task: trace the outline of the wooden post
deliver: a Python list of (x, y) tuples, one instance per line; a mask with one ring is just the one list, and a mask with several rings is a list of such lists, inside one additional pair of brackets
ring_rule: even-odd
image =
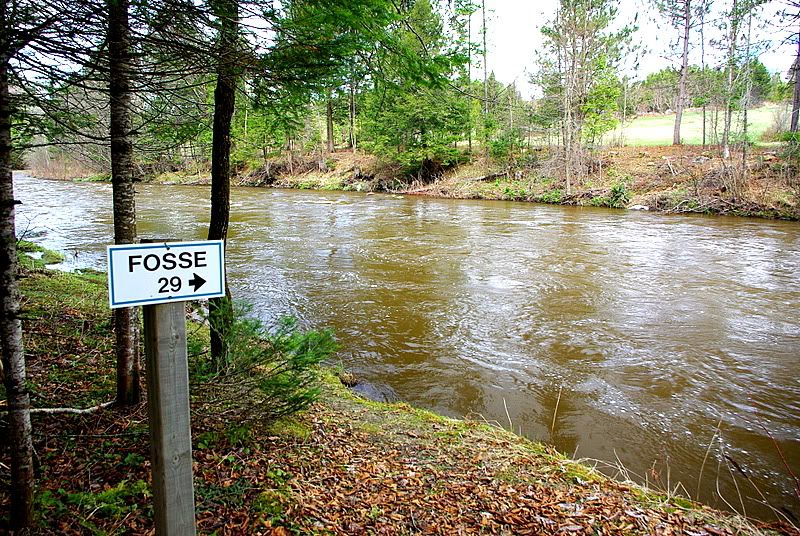
[(163, 304), (143, 306), (149, 424), (150, 428), (154, 508), (156, 534), (160, 536), (191, 536), (196, 533), (193, 488), (187, 352), (184, 301)]

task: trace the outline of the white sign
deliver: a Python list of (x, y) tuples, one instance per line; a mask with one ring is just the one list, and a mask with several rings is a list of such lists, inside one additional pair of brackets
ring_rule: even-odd
[(224, 261), (224, 246), (221, 240), (198, 242), (176, 242), (118, 245), (107, 246), (108, 266), (109, 300), (111, 308), (125, 307), (220, 297), (225, 296)]

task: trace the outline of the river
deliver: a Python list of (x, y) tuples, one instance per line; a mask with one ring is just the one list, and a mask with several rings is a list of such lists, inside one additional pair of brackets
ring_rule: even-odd
[[(343, 348), (336, 360), (369, 382), (388, 385), (405, 401), (448, 415), (484, 419), (555, 446), (572, 457), (602, 460), (597, 466), (612, 474), (622, 471), (655, 487), (684, 491), (716, 507), (741, 509), (740, 492), (748, 515), (772, 518), (760, 496), (800, 517), (800, 504), (789, 469), (800, 471), (800, 223), (739, 218), (680, 216), (505, 202), (452, 200), (349, 193), (233, 188), (227, 274), (235, 297), (253, 303), (254, 313), (268, 322), (288, 313), (299, 318), (304, 325), (333, 328)], [(15, 174), (19, 231), (42, 245), (68, 253), (66, 266), (105, 269), (105, 247), (113, 237), (110, 185), (39, 180)], [(206, 238), (209, 187), (142, 185), (137, 188), (139, 231), (141, 237)]]

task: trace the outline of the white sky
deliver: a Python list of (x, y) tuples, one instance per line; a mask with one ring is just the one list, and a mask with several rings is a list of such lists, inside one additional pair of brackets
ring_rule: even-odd
[[(535, 71), (535, 53), (542, 45), (540, 26), (552, 18), (558, 6), (558, 0), (486, 0), (488, 19), (487, 23), (488, 31), (489, 69), (494, 72), (499, 81), (508, 84), (515, 80), (523, 95), (530, 97), (534, 92), (528, 80), (530, 73)], [(631, 70), (627, 74), (635, 78), (643, 78), (647, 75), (675, 63), (669, 60), (670, 41), (674, 33), (667, 22), (660, 18), (649, 0), (619, 0), (619, 19), (630, 22), (638, 14), (639, 31), (634, 36), (634, 42), (640, 43), (648, 52), (642, 52), (638, 73)], [(753, 30), (753, 41), (763, 40), (763, 52), (759, 58), (771, 72), (780, 72), (785, 74), (795, 58), (795, 45), (779, 45), (787, 34), (778, 31), (773, 27)], [(776, 23), (780, 5), (773, 1), (762, 9), (761, 20)], [(472, 33), (474, 41), (480, 38), (480, 9), (472, 16)], [(711, 20), (727, 7), (729, 0), (715, 0)], [(719, 60), (711, 46), (706, 45), (706, 64), (717, 65)], [(719, 35), (719, 30), (714, 29), (710, 20), (706, 24), (706, 41)], [(690, 56), (690, 63), (700, 64), (700, 46), (695, 45)], [(473, 78), (480, 78), (479, 64), (476, 59), (473, 68)], [(699, 37), (695, 34), (694, 41), (699, 41)]]

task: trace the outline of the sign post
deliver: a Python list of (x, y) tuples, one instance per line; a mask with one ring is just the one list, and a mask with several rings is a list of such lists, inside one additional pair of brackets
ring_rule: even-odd
[(201, 242), (166, 242), (108, 246), (109, 301), (112, 308), (143, 305), (144, 330), (154, 507), (156, 535), (165, 536), (191, 536), (196, 533), (192, 465), (188, 369), (184, 301), (225, 296), (224, 267), (224, 246), (222, 241)]
[(143, 306), (144, 340), (148, 397), (148, 413), (151, 443), (151, 463), (156, 534), (161, 535), (195, 535), (195, 520), (192, 463), (187, 350), (186, 344), (185, 309), (183, 302), (172, 302), (165, 304)]

